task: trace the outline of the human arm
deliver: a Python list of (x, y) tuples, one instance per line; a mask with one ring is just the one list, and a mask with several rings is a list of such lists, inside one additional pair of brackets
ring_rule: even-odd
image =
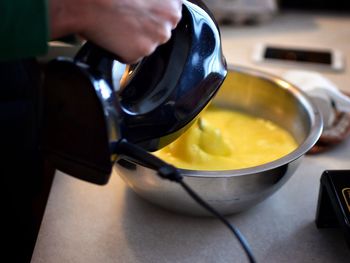
[[(170, 37), (171, 31), (177, 24), (181, 16), (182, 0), (49, 0), (48, 7), (49, 21), (46, 27), (45, 0), (2, 0), (1, 5), (7, 7), (2, 12), (6, 13), (8, 22), (2, 25), (1, 38), (6, 38), (9, 33), (9, 28), (14, 30), (15, 37), (6, 39), (5, 45), (0, 43), (0, 57), (19, 57), (25, 55), (39, 55), (46, 51), (46, 40), (60, 37), (71, 34), (78, 34), (100, 46), (114, 53), (125, 62), (129, 63), (134, 62), (153, 52), (158, 45), (167, 41)], [(30, 29), (34, 20), (39, 20), (35, 24), (35, 29)], [(27, 3), (27, 11), (21, 6), (22, 2)], [(16, 16), (18, 12), (26, 14), (22, 16)], [(32, 50), (27, 45), (33, 42)], [(14, 27), (13, 24), (20, 25), (20, 27)], [(27, 30), (25, 24), (28, 23)], [(31, 39), (29, 34), (33, 34)], [(46, 36), (45, 42), (42, 40)]]
[(181, 16), (182, 0), (73, 0), (51, 0), (49, 11), (51, 34), (53, 38), (60, 37), (66, 34), (77, 33), (96, 44), (114, 53), (125, 62), (134, 62), (147, 55), (153, 52), (158, 45), (166, 42), (171, 37), (171, 31), (177, 24)]

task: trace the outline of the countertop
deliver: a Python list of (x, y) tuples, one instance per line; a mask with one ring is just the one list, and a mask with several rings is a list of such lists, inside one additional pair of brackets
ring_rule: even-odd
[[(226, 228), (214, 218), (191, 217), (172, 213), (152, 205), (136, 196), (114, 172), (108, 184), (104, 186), (98, 186), (76, 179), (57, 171), (53, 183), (48, 202), (32, 259), (32, 263), (93, 262), (143, 263), (206, 262), (247, 262), (246, 257), (237, 242)], [(324, 170), (337, 169), (350, 169), (350, 138), (343, 143), (324, 154), (306, 156), (297, 170), (285, 185), (271, 197), (247, 211), (227, 217), (230, 221), (238, 227), (248, 240), (259, 262), (333, 262), (350, 262), (350, 252), (339, 229), (317, 229), (314, 223), (321, 175)], [(322, 48), (333, 47), (342, 51), (347, 57), (347, 69), (343, 72), (321, 71), (342, 90), (350, 92), (350, 75), (349, 71), (350, 51), (350, 16), (330, 14), (292, 13), (282, 13), (270, 21), (256, 26), (226, 26), (221, 28), (224, 53), (228, 62), (255, 68), (278, 75), (294, 67), (263, 64), (256, 64), (250, 59), (255, 43), (264, 42), (279, 44), (291, 44)]]

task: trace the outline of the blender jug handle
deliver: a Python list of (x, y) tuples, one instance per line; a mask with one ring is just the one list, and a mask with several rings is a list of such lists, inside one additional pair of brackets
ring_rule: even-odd
[(74, 60), (70, 58), (58, 58), (48, 63), (45, 68), (45, 74), (40, 96), (41, 100), (41, 110), (42, 136), (41, 147), (50, 162), (58, 169), (74, 177), (97, 184), (107, 184), (116, 158), (111, 152), (110, 143), (119, 139), (119, 111), (119, 106), (114, 94), (109, 71), (107, 70), (113, 61), (104, 50), (93, 47), (89, 42)]

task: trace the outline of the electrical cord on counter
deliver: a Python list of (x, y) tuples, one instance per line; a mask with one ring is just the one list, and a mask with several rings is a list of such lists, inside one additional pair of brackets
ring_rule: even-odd
[(227, 226), (237, 239), (245, 252), (248, 258), (250, 263), (256, 263), (256, 260), (248, 243), (244, 237), (236, 227), (234, 226), (219, 212), (202, 199), (189, 185), (184, 182), (182, 177), (177, 168), (167, 163), (136, 145), (128, 142), (124, 138), (116, 143), (113, 147), (113, 152), (119, 154), (119, 156), (124, 157), (142, 165), (150, 168), (156, 170), (159, 176), (163, 178), (179, 183), (186, 192), (201, 206), (220, 220), (223, 224)]

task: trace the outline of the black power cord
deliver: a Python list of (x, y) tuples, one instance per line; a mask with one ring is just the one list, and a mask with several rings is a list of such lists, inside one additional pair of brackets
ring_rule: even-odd
[(113, 147), (112, 151), (120, 156), (118, 157), (124, 157), (134, 162), (155, 170), (156, 170), (159, 176), (166, 179), (179, 183), (188, 194), (200, 205), (216, 217), (226, 226), (227, 226), (237, 239), (244, 250), (248, 258), (250, 263), (256, 263), (256, 260), (248, 243), (244, 237), (236, 227), (234, 226), (219, 212), (202, 199), (192, 188), (184, 182), (182, 176), (177, 168), (167, 163), (151, 154), (140, 147), (134, 144), (127, 142), (124, 138), (116, 143)]

